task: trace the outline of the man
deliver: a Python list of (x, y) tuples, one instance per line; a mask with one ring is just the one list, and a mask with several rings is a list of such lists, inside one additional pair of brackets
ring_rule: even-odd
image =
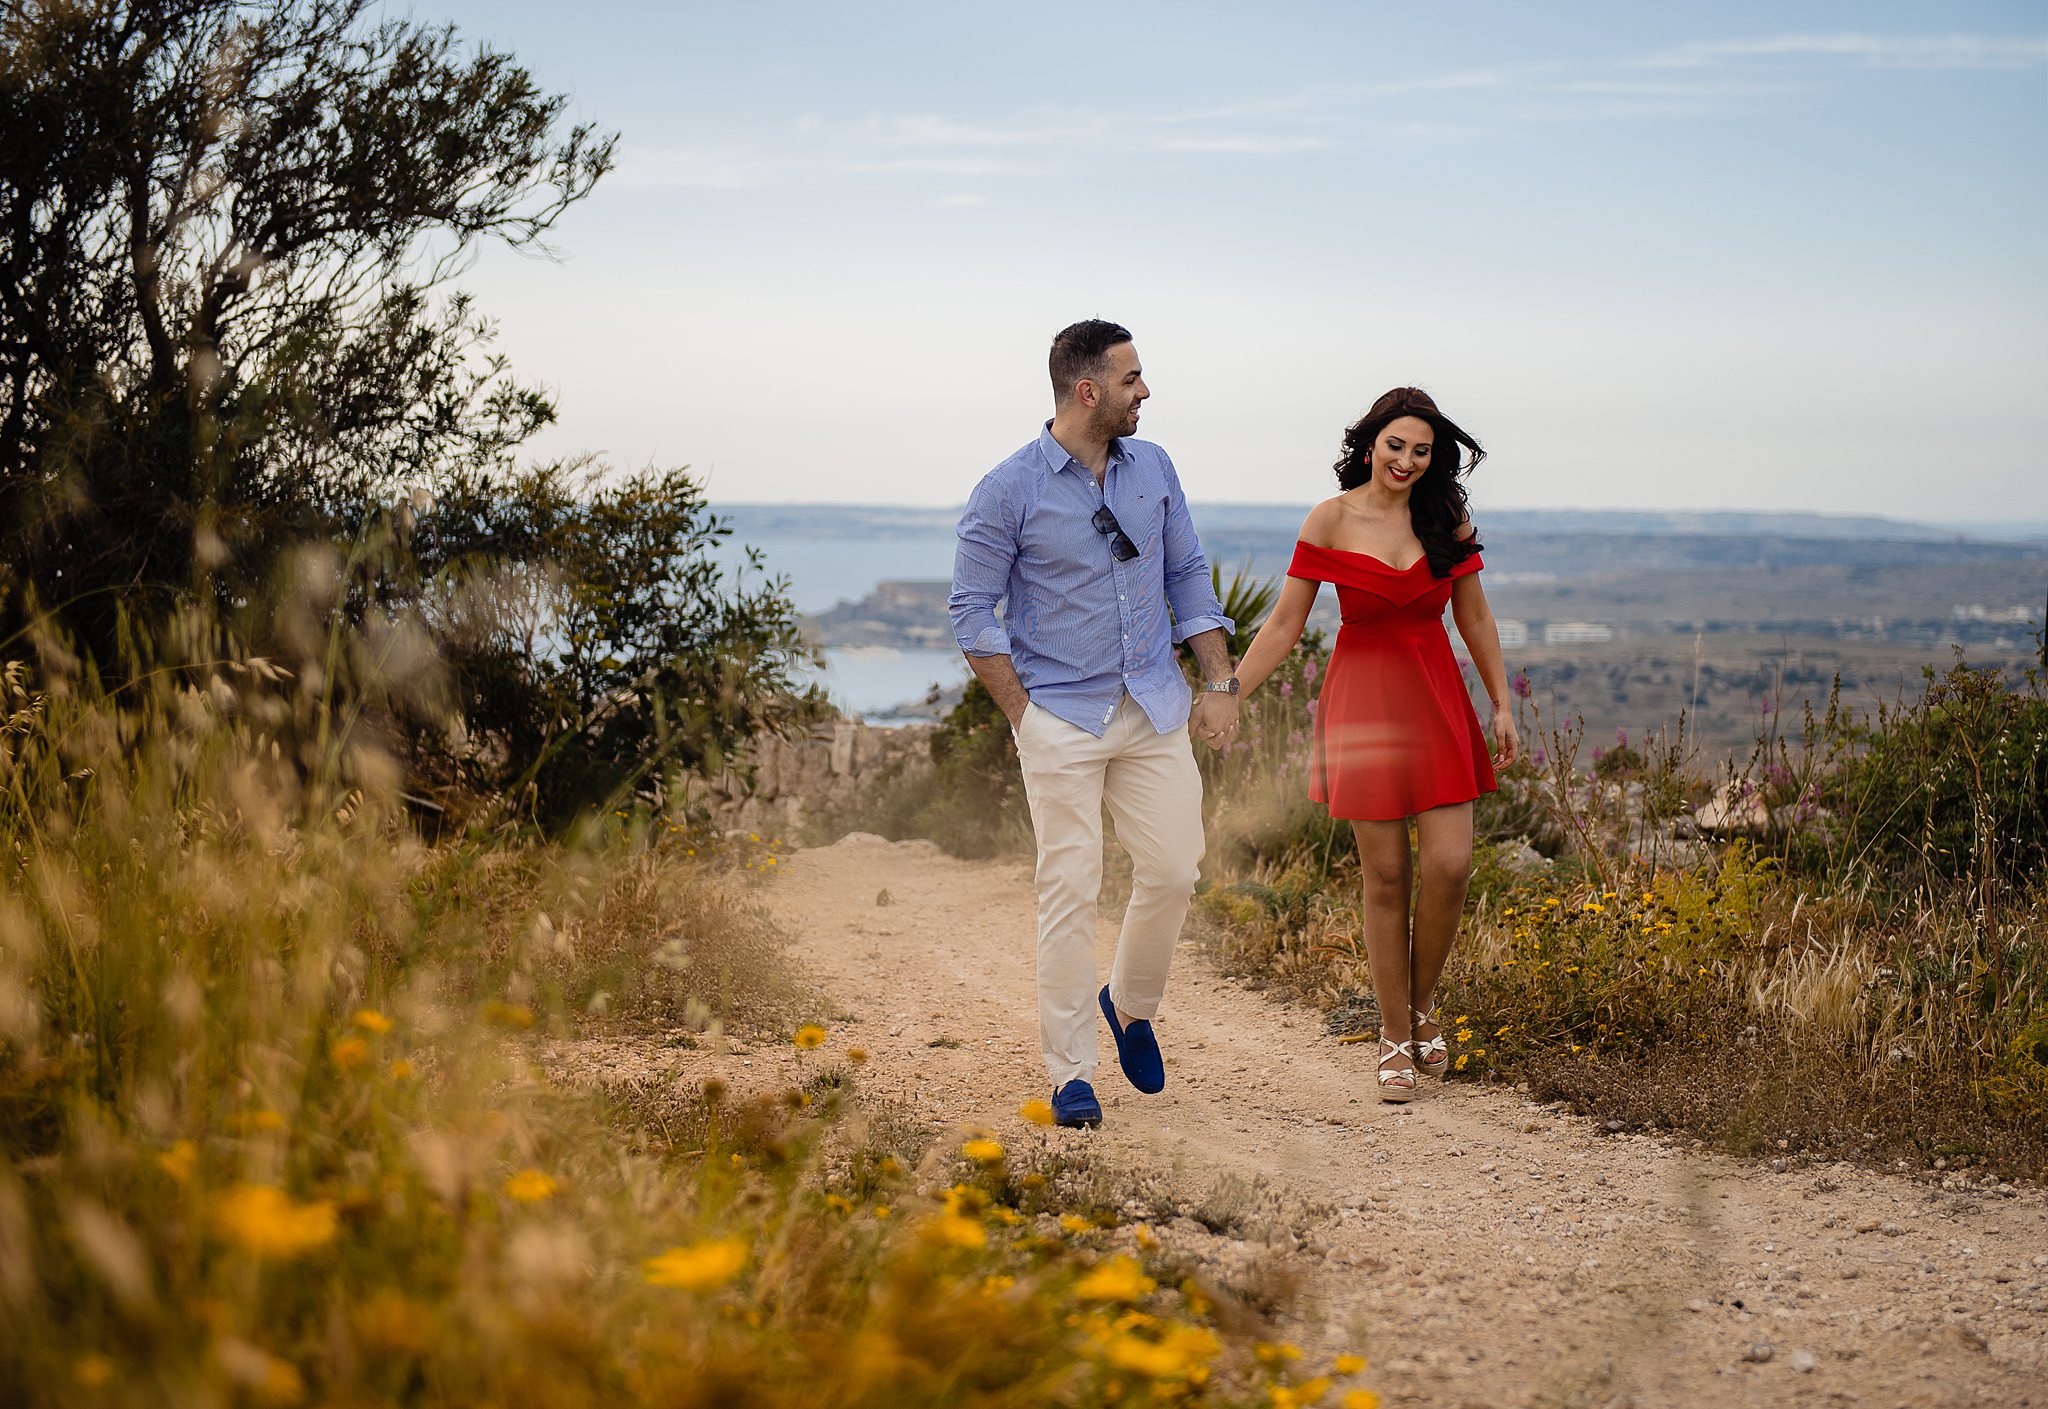
[[(1128, 330), (1092, 319), (1058, 333), (1049, 358), (1055, 413), (1038, 437), (995, 468), (977, 485), (960, 523), (950, 611), (957, 642), (1014, 731), (1037, 843), (1038, 977), (1042, 1047), (1059, 1125), (1097, 1126), (1095, 1011), (1108, 1020), (1125, 1076), (1143, 1093), (1162, 1090), (1165, 1070), (1152, 1026), (1202, 857), (1201, 782), (1191, 751), (1190, 732), (1221, 748), (1238, 729), (1237, 687), (1226, 643), (1234, 624), (1223, 615), (1171, 460), (1156, 444), (1133, 439), (1148, 389)], [(1095, 928), (1102, 864), (1101, 809), (1105, 802), (1135, 868), (1109, 985), (1096, 992)], [(1207, 685), (1193, 706), (1172, 646), (1183, 639), (1191, 646)]]

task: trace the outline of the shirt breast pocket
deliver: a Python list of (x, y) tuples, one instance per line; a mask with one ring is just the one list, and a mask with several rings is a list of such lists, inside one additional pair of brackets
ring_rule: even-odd
[(1136, 523), (1124, 522), (1125, 530), (1139, 546), (1142, 556), (1155, 557), (1163, 551), (1163, 540), (1166, 517), (1164, 501), (1160, 496), (1148, 494), (1139, 498), (1130, 517), (1136, 519)]

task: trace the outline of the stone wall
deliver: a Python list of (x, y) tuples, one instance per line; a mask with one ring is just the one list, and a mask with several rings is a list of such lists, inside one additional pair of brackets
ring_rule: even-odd
[(932, 725), (912, 725), (895, 728), (873, 728), (858, 722), (841, 721), (817, 726), (806, 733), (785, 738), (764, 734), (750, 748), (754, 766), (751, 785), (742, 770), (730, 769), (703, 794), (716, 827), (788, 838), (830, 842), (831, 837), (805, 836), (821, 819), (850, 816), (866, 792), (889, 778), (906, 777), (913, 780), (931, 771), (929, 748)]

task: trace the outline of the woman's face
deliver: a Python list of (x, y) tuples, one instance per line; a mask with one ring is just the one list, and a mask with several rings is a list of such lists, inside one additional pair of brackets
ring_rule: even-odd
[(1414, 416), (1403, 416), (1391, 422), (1381, 430), (1372, 448), (1371, 478), (1386, 487), (1405, 493), (1427, 471), (1431, 463), (1433, 430), (1429, 422)]

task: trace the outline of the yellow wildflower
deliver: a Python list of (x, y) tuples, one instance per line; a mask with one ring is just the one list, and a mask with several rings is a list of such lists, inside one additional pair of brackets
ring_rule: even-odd
[(536, 1168), (529, 1167), (520, 1171), (509, 1178), (504, 1187), (507, 1194), (516, 1200), (529, 1203), (541, 1202), (553, 1196), (558, 1187), (557, 1182), (546, 1173)]
[(353, 1070), (368, 1061), (370, 1055), (368, 1043), (361, 1037), (352, 1036), (335, 1041), (330, 1045), (329, 1055), (335, 1066), (343, 1070)]
[(1095, 1224), (1089, 1219), (1079, 1215), (1069, 1213), (1061, 1216), (1060, 1221), (1062, 1228), (1071, 1233), (1083, 1233), (1093, 1230)]
[(1456, 1058), (1455, 1065), (1455, 1069), (1459, 1071), (1464, 1070), (1469, 1060), (1469, 1054), (1461, 1054)]
[(392, 1078), (396, 1080), (404, 1080), (409, 1079), (415, 1075), (416, 1069), (413, 1063), (409, 1060), (401, 1058), (392, 1062), (389, 1070)]
[(1298, 1347), (1290, 1343), (1257, 1342), (1254, 1347), (1255, 1358), (1262, 1364), (1270, 1367), (1301, 1358), (1302, 1352)]
[(680, 1288), (695, 1292), (714, 1291), (733, 1280), (745, 1266), (748, 1255), (747, 1242), (738, 1238), (703, 1240), (687, 1247), (676, 1247), (643, 1262), (643, 1279), (651, 1285)]
[(1114, 1367), (1155, 1379), (1177, 1379), (1185, 1373), (1184, 1357), (1173, 1348), (1135, 1335), (1123, 1334), (1108, 1342), (1104, 1349), (1105, 1358)]
[(523, 1004), (508, 1003), (497, 1000), (491, 1000), (483, 1005), (482, 1014), (484, 1021), (492, 1025), (517, 1030), (529, 1029), (534, 1025), (535, 1016), (530, 1007)]
[(1470, 1028), (1461, 1028), (1456, 1034), (1455, 1040), (1462, 1044), (1471, 1041), (1473, 1034)]
[(922, 1236), (931, 1244), (972, 1250), (987, 1247), (987, 1233), (982, 1224), (973, 1218), (958, 1214), (947, 1213), (937, 1215), (927, 1220), (921, 1227)]
[(1009, 1274), (990, 1274), (983, 1279), (979, 1289), (985, 1294), (994, 1295), (1015, 1287), (1016, 1278)]
[(1134, 1258), (1118, 1257), (1099, 1264), (1082, 1277), (1075, 1286), (1075, 1296), (1084, 1301), (1135, 1302), (1156, 1288), (1156, 1282), (1144, 1274)]
[(1024, 1103), (1019, 1112), (1025, 1120), (1037, 1125), (1050, 1126), (1054, 1120), (1054, 1115), (1049, 1101), (1042, 1099), (1035, 1099)]
[(103, 1354), (92, 1353), (81, 1357), (74, 1365), (73, 1376), (75, 1383), (82, 1388), (96, 1389), (105, 1387), (113, 1379), (115, 1367), (111, 1359)]
[(827, 1193), (824, 1198), (827, 1207), (836, 1212), (844, 1214), (852, 1212), (853, 1207), (852, 1201), (843, 1196), (836, 1193)]
[(1582, 907), (1582, 911), (1604, 913), (1605, 907), (1597, 902), (1589, 900), (1584, 903)]
[(1158, 1239), (1148, 1223), (1139, 1223), (1134, 1230), (1135, 1239), (1141, 1248), (1149, 1251), (1158, 1248)]
[(216, 1221), (227, 1236), (248, 1251), (263, 1257), (291, 1257), (328, 1244), (336, 1237), (336, 1207), (327, 1200), (298, 1205), (275, 1186), (244, 1184), (227, 1194), (215, 1210)]
[(361, 1008), (354, 1013), (351, 1020), (354, 1025), (372, 1034), (381, 1035), (390, 1031), (393, 1025), (390, 1019), (375, 1009)]
[(857, 1067), (866, 1063), (869, 1059), (869, 1053), (861, 1047), (849, 1048), (846, 1054), (847, 1059), (850, 1064)]
[(157, 1155), (156, 1160), (159, 1167), (181, 1185), (189, 1180), (197, 1161), (198, 1152), (194, 1141), (182, 1138)]
[(801, 1050), (812, 1050), (822, 1045), (827, 1040), (827, 1032), (823, 1027), (815, 1024), (807, 1024), (798, 1028), (793, 1037), (794, 1045)]
[(892, 1215), (892, 1208), (888, 1205), (878, 1205), (872, 1211), (874, 1217), (878, 1220), (888, 1220)]
[(960, 1216), (975, 1217), (984, 1212), (989, 1204), (988, 1194), (982, 1188), (962, 1183), (957, 1183), (943, 1194), (944, 1205), (947, 1213)]
[(983, 1165), (999, 1163), (1004, 1157), (1004, 1147), (996, 1140), (989, 1138), (975, 1138), (967, 1141), (962, 1147), (962, 1154), (967, 1158)]
[(1342, 1402), (1342, 1409), (1379, 1409), (1381, 1402), (1380, 1397), (1375, 1392), (1368, 1390), (1355, 1390), (1346, 1394)]
[(1358, 1374), (1366, 1368), (1367, 1362), (1363, 1357), (1353, 1354), (1343, 1354), (1336, 1357), (1331, 1367), (1336, 1374), (1348, 1376)]

